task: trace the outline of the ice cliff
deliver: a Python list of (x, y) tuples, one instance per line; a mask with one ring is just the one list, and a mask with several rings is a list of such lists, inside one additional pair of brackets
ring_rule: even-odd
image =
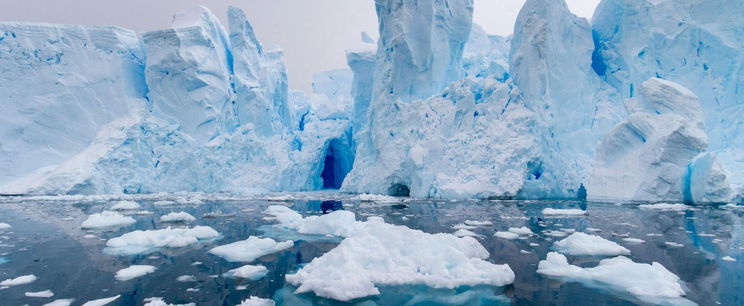
[(725, 0), (602, 0), (591, 22), (571, 14), (563, 0), (527, 0), (520, 12), (511, 37), (489, 35), (472, 22), (472, 0), (375, 1), (379, 27), (377, 42), (364, 32), (359, 43), (346, 51), (347, 68), (317, 73), (311, 94), (290, 90), (281, 49), (265, 47), (242, 11), (230, 7), (226, 29), (208, 9), (200, 6), (174, 16), (172, 28), (140, 34), (114, 27), (65, 26), (23, 23), (0, 23), (0, 102), (4, 108), (0, 121), (0, 193), (140, 193), (170, 191), (236, 192), (241, 193), (334, 189), (349, 192), (445, 198), (582, 198), (618, 201), (685, 201), (691, 203), (741, 203), (744, 196), (744, 105), (741, 101), (744, 22), (744, 3)]

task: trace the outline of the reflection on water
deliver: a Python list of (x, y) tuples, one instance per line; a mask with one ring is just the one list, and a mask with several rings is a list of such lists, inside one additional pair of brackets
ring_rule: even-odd
[[(302, 235), (272, 226), (273, 220), (265, 220), (261, 210), (278, 203), (256, 200), (234, 201), (205, 201), (200, 205), (155, 206), (151, 201), (139, 201), (143, 208), (154, 213), (150, 215), (130, 215), (138, 221), (132, 226), (104, 230), (84, 231), (78, 228), (88, 214), (100, 212), (113, 204), (104, 202), (84, 202), (26, 201), (6, 198), (0, 201), (0, 222), (12, 224), (12, 228), (0, 232), (0, 280), (33, 273), (40, 278), (34, 283), (0, 290), (0, 300), (5, 305), (42, 304), (58, 298), (76, 298), (76, 303), (121, 294), (120, 305), (141, 304), (143, 299), (159, 295), (170, 303), (194, 302), (200, 305), (234, 305), (251, 295), (273, 299), (280, 305), (332, 305), (337, 303), (310, 294), (294, 295), (294, 288), (285, 284), (284, 276), (337, 246), (340, 239), (335, 237)], [(536, 274), (537, 263), (545, 257), (553, 242), (562, 238), (545, 234), (587, 231), (617, 242), (631, 250), (634, 262), (659, 262), (684, 281), (688, 300), (701, 304), (743, 305), (744, 298), (744, 209), (699, 208), (680, 212), (641, 210), (635, 206), (564, 201), (418, 201), (384, 204), (347, 200), (283, 202), (304, 215), (318, 215), (341, 209), (353, 211), (359, 220), (371, 216), (381, 216), (389, 223), (403, 225), (431, 233), (455, 231), (451, 227), (466, 221), (492, 221), (493, 225), (474, 227), (471, 231), (483, 236), (478, 239), (491, 253), (490, 262), (508, 263), (516, 275), (515, 284), (505, 287), (467, 287), (452, 289), (435, 289), (418, 286), (380, 287), (381, 295), (356, 301), (364, 305), (492, 305), (496, 304), (627, 305), (638, 303), (633, 297), (543, 276)], [(198, 218), (191, 225), (207, 225), (222, 233), (221, 240), (180, 248), (162, 249), (148, 254), (117, 256), (103, 253), (106, 240), (137, 229), (160, 229), (172, 225), (158, 221), (162, 214), (184, 211)], [(212, 247), (245, 239), (250, 235), (295, 240), (294, 248), (260, 258), (251, 264), (262, 264), (270, 270), (267, 277), (254, 281), (221, 277), (224, 273), (243, 264), (227, 262), (206, 252)], [(154, 273), (133, 280), (121, 282), (114, 279), (114, 272), (133, 264), (145, 264), (159, 267)], [(493, 232), (524, 226), (538, 234), (524, 239), (507, 240), (493, 237)], [(586, 209), (587, 215), (566, 217), (545, 217), (540, 213), (545, 207)], [(572, 264), (587, 267), (595, 266), (602, 257), (568, 257)], [(27, 298), (23, 292), (50, 290), (56, 295), (51, 299)], [(621, 238), (640, 238), (646, 243), (626, 243)], [(175, 279), (183, 275), (194, 275), (195, 279), (179, 282)], [(735, 262), (720, 260), (725, 256), (736, 258)]]

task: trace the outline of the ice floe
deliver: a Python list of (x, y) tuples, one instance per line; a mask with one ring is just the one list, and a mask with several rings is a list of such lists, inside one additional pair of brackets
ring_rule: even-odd
[(508, 229), (508, 231), (519, 235), (530, 235), (534, 234), (529, 228), (525, 227), (515, 228), (516, 227), (512, 227)]
[(657, 262), (651, 264), (637, 263), (626, 257), (622, 256), (601, 260), (597, 267), (585, 268), (569, 264), (565, 256), (556, 252), (549, 252), (546, 259), (539, 262), (537, 272), (545, 275), (564, 278), (570, 281), (578, 281), (590, 286), (607, 288), (622, 293), (631, 295), (643, 301), (651, 303), (658, 303), (667, 299), (681, 299), (686, 294), (681, 285), (679, 277)]
[(115, 296), (98, 299), (86, 302), (81, 306), (103, 306), (108, 304), (120, 298), (120, 294)]
[(390, 203), (395, 202), (399, 202), (402, 201), (398, 198), (391, 196), (382, 195), (376, 194), (369, 194), (363, 193), (358, 195), (359, 200), (365, 202), (386, 202)]
[(298, 287), (296, 293), (314, 292), (318, 296), (344, 301), (379, 294), (378, 285), (414, 285), (421, 284), (436, 288), (452, 288), (468, 285), (486, 285), (503, 286), (513, 282), (514, 274), (507, 264), (499, 265), (488, 262), (489, 253), (478, 241), (471, 237), (459, 238), (453, 235), (443, 233), (431, 234), (401, 226), (388, 224), (378, 217), (369, 217), (366, 222), (360, 222), (356, 231), (344, 240), (335, 248), (310, 262), (295, 274), (289, 274), (285, 277), (289, 283)]
[(196, 219), (195, 217), (187, 213), (182, 211), (183, 212), (172, 212), (167, 214), (160, 217), (160, 221), (165, 222), (182, 222), (189, 223), (195, 221)]
[(494, 224), (490, 221), (481, 221), (467, 220), (463, 222), (465, 223), (464, 224), (471, 226), (489, 226)]
[(278, 242), (270, 238), (262, 238), (251, 236), (248, 239), (216, 247), (210, 250), (209, 253), (219, 256), (230, 262), (250, 262), (260, 257), (287, 249), (294, 246), (293, 240)]
[(295, 230), (299, 233), (313, 235), (327, 235), (341, 237), (346, 237), (351, 235), (359, 229), (360, 224), (355, 218), (355, 214), (351, 212), (340, 210), (319, 216), (311, 216), (303, 218), (300, 214), (287, 207), (279, 205), (274, 205), (267, 208), (265, 213), (274, 217), (279, 222), (282, 227)]
[(562, 209), (546, 208), (542, 210), (542, 214), (545, 215), (582, 215), (586, 214), (586, 211), (579, 209)]
[(142, 306), (196, 306), (196, 303), (178, 304), (170, 304), (165, 302), (162, 297), (150, 297), (152, 298), (147, 298), (143, 301), (146, 303)]
[(31, 274), (29, 275), (25, 275), (21, 276), (11, 279), (7, 279), (1, 282), (0, 281), (0, 286), (12, 286), (28, 284), (33, 282), (37, 280), (37, 276)]
[(494, 235), (495, 237), (505, 239), (511, 240), (519, 238), (519, 234), (507, 231), (497, 231)]
[(124, 226), (133, 224), (137, 221), (133, 218), (128, 216), (125, 216), (117, 212), (111, 211), (104, 211), (102, 212), (89, 215), (87, 219), (81, 224), (81, 228), (99, 228), (120, 226)]
[(675, 211), (682, 211), (687, 210), (692, 208), (688, 205), (682, 204), (656, 203), (658, 204), (644, 204), (637, 206), (641, 209), (650, 210)]
[(239, 278), (243, 278), (252, 280), (256, 280), (262, 278), (268, 273), (268, 269), (266, 267), (259, 265), (245, 265), (238, 268), (230, 270), (223, 275), (226, 277)]
[(0, 223), (0, 230), (8, 229), (12, 227), (10, 224), (6, 223)]
[(471, 231), (463, 229), (460, 229), (452, 234), (458, 237), (478, 237), (481, 236)]
[(127, 200), (123, 200), (118, 202), (109, 209), (114, 210), (136, 210), (141, 208), (141, 206), (136, 202)]
[(217, 238), (220, 234), (210, 227), (206, 226), (197, 226), (189, 228), (173, 228), (169, 227), (165, 229), (153, 230), (139, 230), (127, 233), (119, 237), (109, 239), (106, 244), (106, 252), (112, 254), (131, 254), (146, 253), (154, 250), (158, 248), (174, 248), (183, 247), (204, 241), (208, 241)]
[(623, 238), (622, 240), (629, 243), (633, 243), (637, 244), (644, 243), (647, 241), (637, 238), (627, 237), (629, 238)]
[(53, 297), (54, 295), (54, 293), (50, 290), (43, 290), (45, 291), (31, 292), (26, 292), (23, 294), (27, 297), (47, 298)]
[(725, 256), (721, 258), (721, 260), (733, 262), (737, 261), (736, 259), (730, 256)]
[(58, 299), (43, 305), (44, 306), (67, 306), (71, 305), (74, 301), (74, 299)]
[(197, 281), (197, 278), (193, 275), (182, 275), (178, 277), (177, 276), (176, 281), (181, 282), (193, 282)]
[(260, 298), (255, 296), (251, 296), (247, 299), (242, 301), (238, 306), (274, 306), (275, 304), (274, 300)]
[(595, 235), (590, 235), (580, 232), (576, 232), (561, 240), (554, 243), (553, 247), (560, 252), (567, 254), (574, 255), (608, 256), (626, 255), (630, 255), (630, 250), (614, 242)]
[(120, 281), (125, 281), (140, 277), (154, 272), (156, 269), (156, 267), (149, 265), (132, 265), (132, 266), (119, 270), (115, 273), (115, 278)]

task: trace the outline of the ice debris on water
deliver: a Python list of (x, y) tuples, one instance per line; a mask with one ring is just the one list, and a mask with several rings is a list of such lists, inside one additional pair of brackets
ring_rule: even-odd
[(128, 216), (125, 216), (117, 212), (111, 211), (102, 211), (104, 212), (89, 215), (87, 219), (81, 224), (81, 228), (88, 229), (120, 226), (124, 226), (133, 224), (137, 221), (133, 218)]
[(250, 262), (260, 257), (287, 249), (293, 247), (294, 244), (292, 240), (278, 242), (270, 238), (262, 238), (251, 236), (248, 239), (224, 245), (218, 246), (209, 250), (209, 253), (219, 256), (230, 262)]
[(630, 255), (630, 250), (612, 241), (603, 238), (599, 236), (591, 235), (580, 232), (576, 232), (561, 240), (554, 243), (553, 246), (556, 250), (562, 253), (572, 255), (608, 256), (626, 255)]
[(126, 281), (146, 275), (155, 272), (156, 267), (149, 265), (133, 265), (126, 268), (116, 271), (115, 278), (120, 281)]

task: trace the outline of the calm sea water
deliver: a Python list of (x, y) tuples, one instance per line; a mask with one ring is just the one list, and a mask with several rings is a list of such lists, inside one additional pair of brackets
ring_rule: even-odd
[[(138, 223), (117, 229), (85, 231), (78, 228), (87, 215), (107, 209), (113, 203), (44, 199), (0, 198), (0, 222), (11, 223), (12, 229), (0, 231), (0, 280), (33, 273), (39, 279), (33, 283), (0, 290), (0, 305), (42, 305), (58, 298), (75, 298), (75, 306), (90, 300), (122, 294), (121, 298), (110, 305), (141, 305), (146, 297), (163, 297), (167, 303), (195, 303), (199, 305), (236, 305), (249, 296), (272, 298), (280, 305), (335, 305), (340, 303), (308, 294), (294, 295), (294, 288), (285, 283), (285, 276), (336, 246), (339, 239), (301, 236), (274, 228), (261, 212), (267, 207), (278, 203), (261, 200), (207, 200), (198, 205), (153, 206), (153, 199), (137, 201), (153, 215), (132, 215)], [(467, 220), (492, 221), (493, 225), (471, 230), (483, 236), (478, 239), (492, 255), (488, 260), (494, 263), (508, 263), (517, 276), (514, 284), (506, 287), (465, 287), (454, 290), (433, 289), (422, 286), (380, 287), (382, 295), (353, 301), (362, 305), (635, 305), (643, 302), (621, 293), (545, 277), (536, 273), (537, 263), (544, 259), (554, 240), (562, 239), (542, 234), (544, 230), (584, 231), (588, 228), (601, 229), (596, 234), (620, 243), (631, 250), (634, 262), (659, 262), (683, 280), (689, 301), (704, 305), (744, 305), (744, 210), (707, 207), (679, 212), (642, 210), (636, 206), (565, 201), (415, 201), (393, 204), (363, 202), (336, 196), (340, 201), (299, 200), (282, 203), (305, 215), (314, 215), (342, 208), (356, 213), (359, 221), (371, 215), (381, 216), (389, 223), (403, 225), (430, 233), (453, 232), (452, 226)], [(159, 221), (160, 215), (184, 210), (198, 219), (190, 225), (207, 225), (221, 233), (222, 237), (216, 241), (183, 248), (159, 250), (148, 254), (129, 256), (106, 255), (103, 251), (106, 240), (137, 229), (158, 229), (168, 226)], [(251, 235), (296, 240), (293, 248), (260, 258), (254, 263), (266, 266), (270, 272), (266, 277), (255, 281), (225, 278), (221, 274), (246, 263), (230, 263), (206, 252), (212, 247), (245, 239)], [(156, 272), (133, 280), (117, 281), (114, 276), (115, 271), (134, 264), (146, 264), (158, 267)], [(494, 231), (526, 226), (539, 235), (525, 239), (507, 240), (493, 237)], [(576, 217), (544, 218), (540, 213), (545, 207), (586, 209), (588, 214)], [(573, 264), (588, 267), (595, 266), (601, 257), (569, 257)], [(47, 290), (54, 291), (54, 298), (28, 298), (23, 293)], [(622, 237), (642, 238), (646, 243), (637, 244), (621, 242)], [(195, 282), (177, 282), (176, 277), (190, 274), (196, 277)], [(721, 260), (724, 255), (739, 260), (734, 262)], [(211, 213), (220, 213), (218, 217), (203, 217)], [(675, 242), (683, 246), (671, 246), (665, 242)]]

